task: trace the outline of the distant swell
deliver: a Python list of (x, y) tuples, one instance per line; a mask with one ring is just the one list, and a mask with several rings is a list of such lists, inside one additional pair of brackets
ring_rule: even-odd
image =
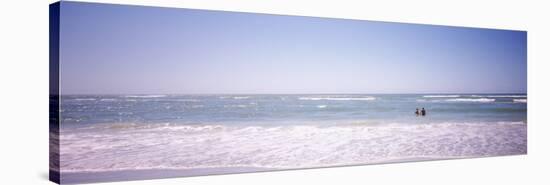
[(166, 97), (166, 95), (127, 95), (129, 96), (125, 96), (123, 97), (130, 98), (157, 98)]
[(487, 96), (485, 97), (496, 98), (524, 98), (528, 96), (524, 95), (490, 95), (492, 96)]
[(429, 98), (456, 98), (461, 96), (459, 95), (426, 95), (422, 97)]
[(445, 101), (458, 102), (494, 102), (495, 100), (496, 99), (482, 98), (458, 98), (454, 99), (448, 99)]
[(527, 125), (522, 122), (501, 122), (499, 123), (451, 123), (429, 124), (392, 124), (381, 126), (289, 126), (267, 127), (253, 126), (189, 125), (154, 124), (148, 125), (132, 124), (106, 129), (80, 130), (74, 133), (70, 130), (63, 130), (60, 135), (61, 147), (61, 172), (105, 171), (145, 169), (184, 169), (230, 167), (239, 166), (273, 168), (296, 168), (375, 163), (402, 159), (421, 158), (452, 158), (525, 154), (527, 149)]
[(527, 103), (527, 99), (515, 99), (512, 101), (519, 103)]
[(299, 100), (313, 100), (315, 101), (320, 100), (324, 100), (341, 101), (369, 101), (377, 99), (374, 97), (300, 97)]
[(93, 98), (77, 98), (73, 100), (77, 101), (94, 101), (97, 99)]

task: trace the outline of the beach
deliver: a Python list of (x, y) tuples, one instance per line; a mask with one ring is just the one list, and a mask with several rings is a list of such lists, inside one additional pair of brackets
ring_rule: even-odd
[(124, 181), (156, 179), (179, 177), (199, 176), (208, 175), (218, 175), (235, 173), (258, 172), (267, 171), (273, 169), (251, 168), (240, 168), (234, 167), (232, 168), (220, 168), (188, 169), (177, 169), (173, 170), (167, 169), (134, 170), (105, 171), (101, 172), (75, 172), (63, 173), (61, 180), (62, 184), (93, 183), (103, 182)]

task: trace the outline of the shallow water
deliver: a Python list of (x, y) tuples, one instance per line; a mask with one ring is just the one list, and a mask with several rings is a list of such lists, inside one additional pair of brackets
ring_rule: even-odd
[[(527, 99), (525, 94), (409, 94), (405, 95), (100, 95), (77, 95), (61, 96), (61, 129), (60, 134), (61, 172), (109, 171), (145, 169), (181, 169), (247, 167), (285, 169), (375, 163), (411, 158), (431, 158), (436, 159), (525, 154), (527, 149)], [(427, 116), (416, 116), (413, 111), (417, 108), (426, 108)]]

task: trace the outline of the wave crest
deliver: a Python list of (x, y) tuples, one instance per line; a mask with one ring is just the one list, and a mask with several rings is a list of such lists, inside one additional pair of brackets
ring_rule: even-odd
[(461, 96), (459, 95), (426, 95), (422, 97), (429, 98), (457, 98)]
[(453, 99), (448, 99), (444, 101), (457, 102), (494, 102), (495, 100), (496, 99), (482, 98), (457, 98)]
[(166, 95), (128, 95), (123, 97), (127, 98), (157, 98), (166, 97)]
[(300, 97), (297, 99), (302, 100), (318, 101), (320, 100), (337, 101), (369, 101), (376, 100), (376, 98), (374, 97)]
[(527, 103), (527, 99), (513, 99), (513, 102), (522, 103)]

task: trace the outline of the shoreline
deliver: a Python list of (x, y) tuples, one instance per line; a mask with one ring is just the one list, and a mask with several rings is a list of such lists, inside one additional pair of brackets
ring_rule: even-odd
[(251, 173), (271, 172), (295, 170), (302, 170), (317, 169), (332, 168), (349, 167), (373, 165), (393, 164), (419, 162), (440, 161), (451, 160), (472, 159), (492, 157), (497, 157), (518, 156), (527, 155), (527, 153), (522, 154), (515, 154), (500, 156), (465, 156), (461, 157), (451, 156), (447, 157), (417, 156), (406, 157), (360, 164), (335, 165), (329, 166), (306, 167), (286, 168), (273, 168), (251, 167), (222, 167), (202, 168), (180, 169), (150, 169), (128, 170), (103, 171), (83, 172), (61, 172), (61, 184), (79, 184), (98, 183), (109, 182), (130, 181), (149, 180), (173, 178), (194, 177), (217, 175), (225, 175)]
[(141, 180), (160, 179), (182, 177), (190, 177), (199, 176), (218, 175), (231, 174), (256, 172), (277, 171), (282, 169), (249, 167), (222, 167), (218, 168), (204, 168), (182, 169), (149, 169), (131, 170), (127, 170), (92, 172), (61, 172), (61, 183), (64, 184), (97, 183), (104, 182), (131, 181)]

